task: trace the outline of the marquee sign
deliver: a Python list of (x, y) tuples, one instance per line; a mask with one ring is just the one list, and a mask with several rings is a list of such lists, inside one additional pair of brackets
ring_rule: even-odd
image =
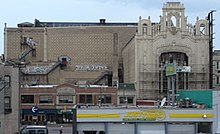
[(138, 121), (142, 120), (145, 121), (143, 120), (150, 121), (156, 121), (156, 120), (160, 121), (165, 120), (166, 116), (166, 113), (164, 111), (160, 110), (145, 110), (147, 111), (131, 112), (126, 112), (126, 113), (123, 118), (124, 121), (135, 121), (140, 120)]

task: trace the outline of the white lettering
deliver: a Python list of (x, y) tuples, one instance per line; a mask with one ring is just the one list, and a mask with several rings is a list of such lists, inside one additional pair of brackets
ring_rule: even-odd
[(83, 71), (87, 70), (89, 71), (100, 70), (107, 70), (108, 69), (106, 65), (96, 64), (94, 65), (75, 65), (75, 70), (85, 70)]

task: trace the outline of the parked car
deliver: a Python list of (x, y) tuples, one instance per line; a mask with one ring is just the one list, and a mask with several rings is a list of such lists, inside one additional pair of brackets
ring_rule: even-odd
[(20, 131), (20, 134), (48, 134), (48, 130), (47, 126), (34, 125), (31, 125), (23, 127)]

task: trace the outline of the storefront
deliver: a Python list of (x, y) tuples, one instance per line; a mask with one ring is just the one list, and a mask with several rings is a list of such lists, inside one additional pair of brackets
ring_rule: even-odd
[(25, 125), (37, 124), (41, 125), (46, 124), (71, 124), (72, 122), (72, 110), (70, 109), (66, 110), (60, 109), (38, 109), (40, 110), (36, 113), (32, 113), (34, 112), (30, 109), (23, 109), (22, 112), (22, 124)]
[(211, 134), (213, 130), (212, 130), (214, 123), (214, 113), (212, 109), (206, 110), (208, 109), (146, 109), (140, 108), (142, 109), (77, 109), (77, 121), (78, 125), (77, 126), (78, 134), (99, 134), (103, 133), (108, 134), (150, 134), (150, 133), (157, 134), (178, 134), (182, 133), (186, 134), (209, 133)]
[(35, 113), (31, 110), (33, 109), (23, 109), (22, 112), (22, 124), (25, 125), (32, 125), (36, 124), (40, 125), (44, 125), (48, 123), (55, 123), (57, 119), (57, 110), (55, 109), (41, 109)]

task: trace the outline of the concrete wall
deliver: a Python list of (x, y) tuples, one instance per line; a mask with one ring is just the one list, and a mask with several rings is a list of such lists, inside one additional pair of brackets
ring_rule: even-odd
[[(0, 133), (3, 134), (13, 134), (19, 131), (20, 126), (20, 122), (19, 105), (19, 73), (18, 68), (13, 68), (12, 66), (8, 66), (0, 65), (0, 77), (2, 78), (1, 81), (4, 80), (4, 76), (6, 75), (10, 77), (11, 81), (10, 82), (10, 86), (8, 85), (4, 87), (3, 85), (7, 84), (5, 83), (1, 83), (2, 90), (0, 92), (0, 100), (1, 98), (0, 105), (0, 127)], [(9, 97), (10, 97), (11, 105), (11, 112), (5, 113), (6, 112), (4, 102), (6, 101), (4, 100), (6, 96)]]

